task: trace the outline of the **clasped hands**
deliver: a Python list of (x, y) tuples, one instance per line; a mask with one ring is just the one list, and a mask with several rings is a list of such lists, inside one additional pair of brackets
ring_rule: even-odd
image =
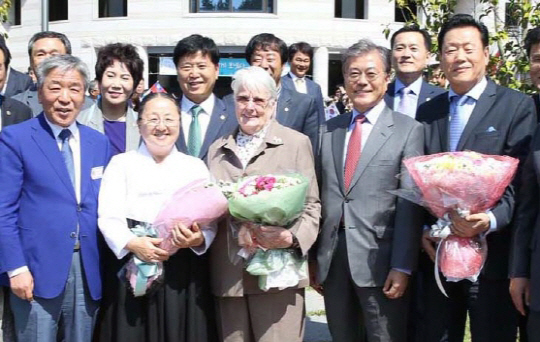
[[(163, 238), (154, 238), (146, 236), (141, 237), (136, 237), (132, 239), (127, 243), (126, 248), (140, 259), (147, 262), (159, 262), (168, 260), (170, 253), (158, 247), (163, 240)], [(171, 237), (173, 245), (179, 248), (186, 248), (201, 246), (205, 240), (199, 225), (195, 223), (189, 228), (180, 222), (177, 222), (171, 232), (172, 236)]]
[[(449, 217), (452, 223), (450, 226), (452, 233), (457, 236), (469, 238), (474, 237), (489, 230), (490, 226), (490, 216), (486, 213), (469, 214), (463, 217), (456, 211), (450, 211)], [(430, 228), (423, 231), (422, 242), (422, 246), (432, 261), (435, 261), (436, 252), (434, 244), (439, 241), (439, 238), (430, 237)]]
[(282, 227), (272, 226), (268, 226), (258, 225), (250, 222), (246, 222), (241, 224), (244, 228), (251, 232), (251, 237), (254, 243), (259, 246), (266, 249), (271, 249), (288, 248), (292, 246), (293, 242), (293, 236), (291, 232), (287, 229)]

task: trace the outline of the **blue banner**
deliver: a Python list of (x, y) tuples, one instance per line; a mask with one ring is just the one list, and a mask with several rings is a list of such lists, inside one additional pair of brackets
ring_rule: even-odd
[(224, 59), (220, 59), (219, 66), (219, 76), (225, 76), (232, 77), (236, 71), (237, 71), (244, 68), (249, 67), (249, 65), (247, 61), (243, 58), (222, 58)]

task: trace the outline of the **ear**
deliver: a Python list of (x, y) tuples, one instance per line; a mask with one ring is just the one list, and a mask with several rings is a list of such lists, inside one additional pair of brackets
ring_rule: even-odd
[(215, 77), (216, 81), (219, 77), (219, 62), (216, 66), (215, 64), (216, 74), (216, 79)]
[(489, 47), (487, 46), (485, 47), (483, 52), (486, 59), (486, 64), (487, 66), (490, 60), (490, 58)]

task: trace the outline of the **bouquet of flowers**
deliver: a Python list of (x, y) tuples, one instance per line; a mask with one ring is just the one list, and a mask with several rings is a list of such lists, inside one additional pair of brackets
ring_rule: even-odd
[[(176, 191), (169, 200), (165, 202), (156, 218), (152, 224), (142, 223), (131, 230), (138, 236), (146, 236), (164, 238), (159, 247), (172, 255), (177, 252), (178, 248), (174, 246), (172, 231), (179, 221), (189, 228), (196, 222), (202, 229), (220, 217), (227, 212), (228, 204), (227, 200), (217, 185), (210, 183), (205, 179), (199, 179), (190, 183)], [(150, 287), (162, 274), (163, 267), (162, 263), (145, 262), (133, 256), (126, 266), (126, 276), (135, 296), (143, 296)]]
[(307, 278), (307, 263), (305, 259), (298, 256), (291, 250), (281, 249), (266, 250), (257, 244), (253, 231), (263, 225), (286, 227), (301, 215), (304, 210), (305, 202), (309, 184), (306, 178), (300, 175), (295, 174), (286, 176), (282, 175), (275, 175), (253, 176), (242, 179), (235, 184), (223, 183), (221, 185), (225, 195), (228, 199), (230, 216), (242, 221), (246, 221), (254, 224), (244, 223), (237, 229), (233, 227), (233, 236), (237, 237), (237, 243), (241, 248), (237, 255), (249, 260), (246, 269), (250, 274), (259, 276), (259, 287), (263, 290), (276, 287), (281, 289), (297, 285), (300, 280)]
[(495, 205), (499, 201), (515, 174), (519, 161), (514, 158), (503, 156), (484, 155), (476, 152), (467, 151), (463, 152), (449, 152), (410, 158), (404, 161), (406, 167), (420, 191), (420, 201), (412, 196), (402, 196), (426, 207), (439, 219), (431, 228), (430, 236), (441, 238), (438, 246), (435, 267), (437, 282), (442, 292), (446, 295), (439, 278), (439, 268), (448, 281), (458, 281), (464, 279), (476, 281), (487, 255), (487, 245), (483, 236), (468, 238), (459, 237), (451, 235), (449, 213), (454, 210), (464, 217), (472, 213), (484, 212)]

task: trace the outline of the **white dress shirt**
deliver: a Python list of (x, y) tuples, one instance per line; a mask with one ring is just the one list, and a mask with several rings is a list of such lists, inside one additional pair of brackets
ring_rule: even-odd
[[(80, 141), (80, 134), (76, 122), (73, 122), (67, 129), (71, 130), (71, 135), (68, 142), (73, 154), (74, 169), (75, 183), (75, 191), (77, 203), (80, 203), (81, 193), (81, 164)], [(50, 127), (56, 140), (60, 152), (62, 148), (62, 140), (59, 136), (60, 132), (66, 128), (57, 125), (50, 122), (46, 116), (45, 117), (46, 121)], [(28, 271), (28, 266), (23, 266), (21, 267), (7, 272), (10, 278), (22, 273)]]
[[(404, 88), (408, 88), (412, 92), (408, 95), (412, 101), (411, 108), (418, 108), (418, 103), (419, 95), (421, 90), (423, 79), (424, 78), (420, 77), (408, 86), (406, 86), (397, 78), (395, 79), (394, 94), (394, 100), (393, 107), (394, 111), (397, 111), (403, 95), (400, 91)], [(411, 113), (403, 113), (415, 118), (416, 115), (411, 115)]]
[[(139, 149), (116, 155), (111, 160), (103, 176), (99, 195), (98, 218), (98, 225), (108, 245), (116, 256), (120, 259), (130, 252), (125, 247), (130, 240), (136, 237), (127, 226), (126, 218), (144, 222), (152, 223), (159, 213), (163, 204), (179, 189), (197, 179), (210, 179), (209, 171), (203, 161), (197, 158), (181, 153), (174, 147), (170, 154), (160, 163), (156, 163), (143, 142)], [(217, 226), (214, 224), (201, 230), (205, 239), (205, 244), (201, 246), (192, 248), (195, 253), (200, 254), (204, 253), (214, 239)]]
[(300, 78), (293, 73), (291, 72), (289, 72), (289, 76), (290, 75), (293, 82), (296, 90), (301, 93), (306, 94), (307, 94), (307, 85), (306, 78), (305, 76), (301, 78)]
[(199, 113), (198, 120), (201, 130), (201, 137), (202, 139), (201, 144), (203, 144), (209, 124), (211, 116), (213, 112), (215, 101), (215, 95), (211, 94), (206, 100), (199, 104), (193, 102), (183, 95), (181, 101), (181, 125), (186, 145), (188, 144), (189, 131), (190, 125), (192, 121), (192, 115), (190, 111), (192, 107), (197, 105), (204, 109)]

